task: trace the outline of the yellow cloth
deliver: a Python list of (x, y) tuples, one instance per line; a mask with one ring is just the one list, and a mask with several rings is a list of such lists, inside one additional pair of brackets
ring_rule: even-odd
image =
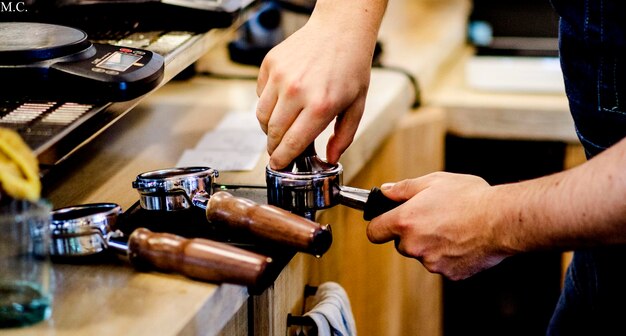
[(39, 169), (37, 159), (18, 133), (10, 129), (4, 128), (0, 128), (0, 184), (4, 193), (11, 197), (18, 199), (22, 199), (35, 200), (39, 199), (41, 192), (41, 185), (39, 175)]

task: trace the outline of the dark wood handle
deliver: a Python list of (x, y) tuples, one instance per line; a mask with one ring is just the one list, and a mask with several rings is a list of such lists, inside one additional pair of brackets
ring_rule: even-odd
[(130, 261), (138, 268), (145, 269), (154, 269), (169, 272), (175, 272), (193, 278), (218, 283), (224, 282), (250, 286), (257, 285), (263, 272), (271, 261), (271, 258), (229, 245), (205, 239), (187, 239), (176, 235), (165, 233), (156, 233), (143, 228), (138, 228), (130, 235), (128, 245)]
[(319, 256), (326, 252), (332, 243), (332, 234), (328, 225), (323, 226), (318, 223), (312, 221), (271, 205), (261, 205), (245, 198), (235, 197), (224, 191), (219, 191), (212, 195), (208, 202), (206, 211), (207, 219), (212, 222), (223, 222), (233, 228), (245, 230), (259, 237), (296, 248), (297, 250)]

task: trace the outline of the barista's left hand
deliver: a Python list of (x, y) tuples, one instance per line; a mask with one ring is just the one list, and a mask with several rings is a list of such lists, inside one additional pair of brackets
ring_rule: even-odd
[(331, 163), (337, 163), (341, 155), (351, 143), (363, 113), (370, 77), (373, 43), (365, 39), (358, 39), (349, 34), (337, 34), (336, 27), (313, 15), (307, 24), (269, 52), (265, 58), (260, 69), (257, 90), (259, 97), (257, 108), (257, 117), (263, 130), (268, 136), (268, 152), (270, 156), (270, 166), (274, 169), (284, 168), (311, 143), (336, 118), (334, 133), (328, 141), (326, 159)]

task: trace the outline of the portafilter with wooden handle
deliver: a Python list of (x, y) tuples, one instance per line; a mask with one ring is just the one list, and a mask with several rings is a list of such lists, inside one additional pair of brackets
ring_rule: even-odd
[(127, 243), (119, 238), (123, 238), (122, 232), (116, 229), (117, 218), (122, 214), (121, 207), (114, 203), (94, 203), (61, 208), (52, 211), (51, 231), (52, 241), (50, 252), (52, 257), (75, 258), (85, 257), (107, 251), (112, 251), (125, 255), (136, 268), (147, 270), (153, 269), (158, 271), (173, 272), (195, 279), (218, 283), (224, 282), (250, 286), (258, 285), (265, 270), (272, 261), (269, 257), (223, 243), (205, 239), (196, 238), (190, 239), (167, 233), (156, 233), (144, 228), (137, 228), (129, 235)]
[(332, 233), (329, 225), (321, 225), (311, 220), (304, 218), (272, 205), (259, 204), (243, 197), (236, 197), (225, 191), (214, 192), (213, 187), (215, 179), (218, 175), (217, 171), (208, 167), (184, 167), (182, 168), (171, 168), (151, 171), (140, 174), (133, 183), (133, 188), (137, 189), (140, 195), (140, 204), (143, 209), (173, 211), (187, 209), (193, 206), (205, 209), (207, 220), (216, 225), (222, 225), (239, 230), (243, 230), (263, 239), (292, 247), (299, 251), (320, 256), (328, 250), (332, 242)]

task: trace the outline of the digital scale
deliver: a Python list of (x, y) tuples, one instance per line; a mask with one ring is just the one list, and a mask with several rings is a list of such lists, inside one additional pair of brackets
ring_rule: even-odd
[(164, 75), (164, 58), (158, 54), (147, 50), (128, 47), (94, 43), (90, 42), (86, 33), (79, 29), (55, 24), (28, 22), (0, 22), (0, 77), (7, 81), (0, 92), (0, 99), (53, 99), (60, 96), (78, 101), (126, 101), (136, 98), (149, 92), (160, 84)]

